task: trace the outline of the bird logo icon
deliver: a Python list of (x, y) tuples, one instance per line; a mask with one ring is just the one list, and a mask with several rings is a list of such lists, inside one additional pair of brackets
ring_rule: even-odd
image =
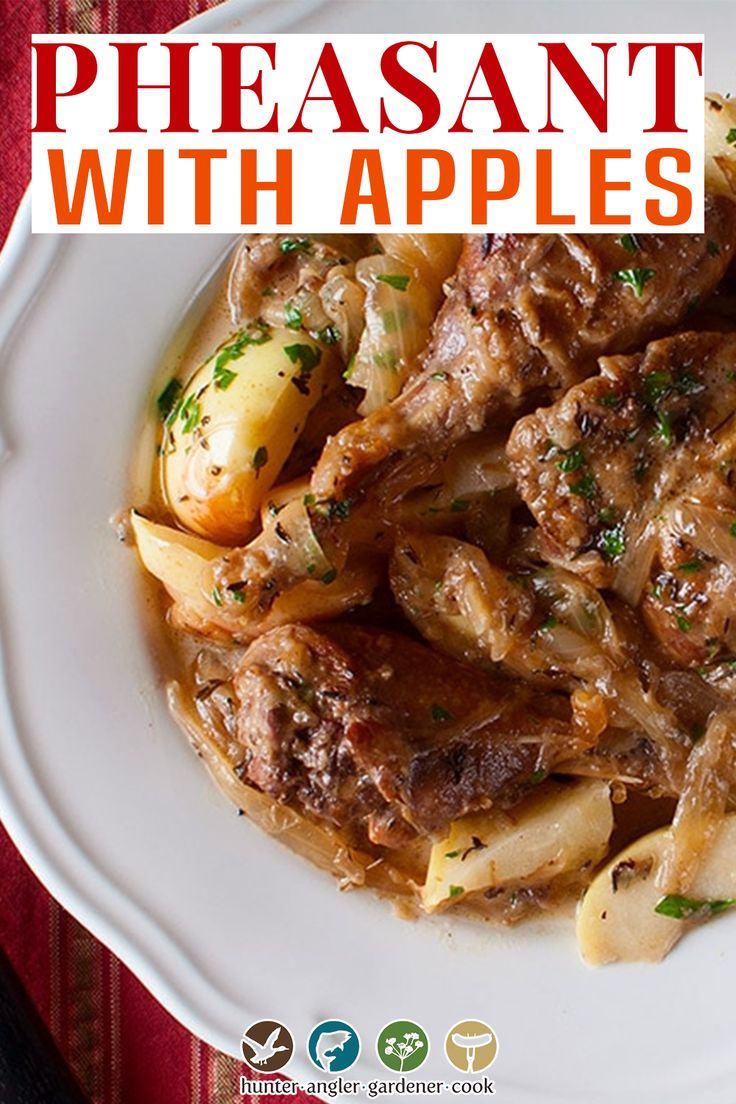
[(275, 1072), (285, 1067), (292, 1056), (294, 1048), (293, 1038), (287, 1027), (277, 1021), (263, 1020), (251, 1025), (243, 1034), (241, 1042), (241, 1051), (246, 1062), (259, 1072)]

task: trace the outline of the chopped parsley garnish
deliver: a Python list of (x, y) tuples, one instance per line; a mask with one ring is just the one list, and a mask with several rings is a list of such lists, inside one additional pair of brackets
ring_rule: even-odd
[(688, 373), (682, 373), (675, 381), (674, 386), (678, 393), (683, 394), (691, 394), (703, 391), (705, 386), (703, 379), (696, 375)]
[(166, 422), (176, 405), (182, 390), (182, 383), (173, 377), (166, 385), (157, 398), (157, 408), (161, 422)]
[(623, 401), (623, 397), (614, 392), (611, 392), (598, 396), (597, 401), (600, 405), (611, 408), (616, 408), (621, 405)]
[(558, 626), (560, 622), (557, 617), (552, 615), (540, 624), (538, 628), (538, 632), (547, 632)]
[(655, 275), (655, 270), (648, 268), (632, 268), (628, 269), (622, 269), (613, 273), (613, 279), (627, 286), (631, 287), (637, 298), (640, 298), (646, 285)]
[(217, 607), (222, 607), (223, 605), (222, 597), (218, 588), (214, 587), (212, 591), (212, 599), (214, 603)]
[(199, 423), (201, 418), (201, 406), (197, 399), (196, 395), (192, 393), (180, 408), (179, 416), (184, 424), (181, 431), (186, 434), (193, 432)]
[(458, 857), (461, 853), (461, 849), (455, 849), (455, 850), (445, 853), (445, 858), (449, 859), (453, 859)]
[(253, 455), (252, 464), (253, 469), (257, 472), (268, 463), (268, 450), (266, 446), (259, 446)]
[(644, 379), (644, 391), (647, 402), (651, 405), (655, 404), (673, 387), (673, 379), (671, 373), (667, 371), (655, 371), (648, 374)]
[(655, 415), (657, 423), (654, 433), (654, 436), (663, 440), (667, 446), (671, 445), (673, 440), (672, 430), (669, 419), (666, 413), (661, 410), (657, 410)]
[(303, 502), (308, 508), (313, 508), (315, 513), (324, 518), (332, 520), (336, 519), (343, 520), (347, 519), (350, 515), (352, 506), (352, 500), (348, 498), (344, 499), (338, 499), (330, 497), (321, 499), (317, 499), (315, 495), (309, 494), (304, 496)]
[(258, 346), (266, 343), (272, 339), (269, 325), (258, 321), (253, 326), (239, 332), (234, 339), (220, 350), (215, 361), (215, 368), (222, 367), (229, 362), (242, 356), (245, 349), (250, 346)]
[(557, 466), (562, 472), (567, 473), (575, 472), (584, 466), (586, 462), (585, 455), (582, 449), (578, 444), (564, 451), (564, 455), (562, 459), (558, 461)]
[(312, 245), (310, 238), (299, 238), (297, 239), (284, 239), (280, 244), (280, 249), (282, 253), (287, 254), (297, 252), (310, 253)]
[(431, 715), (433, 720), (437, 722), (445, 722), (452, 719), (452, 714), (438, 704), (433, 704), (431, 708)]
[(283, 351), (292, 363), (299, 363), (302, 371), (306, 372), (310, 372), (320, 363), (322, 351), (310, 345), (302, 344), (293, 344), (295, 345), (285, 346)]
[(678, 629), (684, 633), (690, 632), (691, 624), (687, 617), (680, 613), (675, 618)]
[(238, 374), (225, 367), (231, 362), (240, 358), (247, 347), (260, 345), (264, 344), (272, 339), (269, 327), (264, 323), (259, 322), (247, 329), (239, 332), (231, 342), (221, 348), (215, 357), (213, 369), (213, 381), (217, 390), (226, 390), (231, 384)]
[(733, 522), (732, 522), (729, 528), (729, 533), (732, 537), (736, 537), (736, 521), (735, 521)]
[(728, 132), (726, 136), (726, 142), (732, 145), (736, 145), (736, 128), (731, 128)]
[(336, 344), (341, 340), (342, 335), (339, 329), (333, 325), (329, 325), (315, 333), (316, 339), (327, 345)]
[(703, 900), (690, 898), (679, 895), (673, 894), (662, 897), (655, 907), (654, 911), (659, 914), (670, 918), (682, 920), (698, 915), (717, 914), (736, 905), (736, 899)]
[(226, 390), (237, 377), (237, 373), (229, 369), (215, 365), (213, 375), (213, 381), (216, 389), (221, 390)]
[(685, 562), (678, 565), (678, 570), (679, 570), (686, 574), (693, 574), (702, 570), (703, 570), (704, 564), (698, 558), (690, 561)]
[(450, 513), (458, 513), (467, 511), (470, 507), (470, 503), (467, 499), (455, 498), (450, 504)]
[(410, 275), (397, 275), (381, 273), (376, 276), (376, 280), (386, 284), (399, 291), (405, 291), (409, 285), (410, 279)]
[(590, 500), (595, 496), (596, 490), (596, 482), (594, 477), (591, 473), (587, 473), (575, 482), (569, 485), (569, 492), (574, 495)]
[(539, 784), (546, 776), (546, 771), (542, 768), (537, 768), (531, 772), (530, 778), (530, 782), (535, 785)]
[(350, 358), (347, 365), (345, 372), (343, 373), (343, 377), (346, 381), (350, 380), (355, 370), (356, 364), (356, 357), (354, 353)]
[(344, 500), (334, 499), (329, 499), (329, 517), (343, 520), (347, 519), (350, 515), (352, 504), (352, 499), (342, 499)]
[(599, 547), (607, 559), (614, 560), (623, 554), (626, 548), (626, 539), (623, 522), (621, 522), (616, 525), (603, 530), (598, 537), (598, 543)]
[(302, 312), (293, 302), (289, 301), (284, 304), (284, 320), (287, 328), (297, 330), (301, 329), (303, 324)]
[(321, 582), (326, 585), (332, 584), (337, 577), (338, 572), (335, 568), (331, 568), (321, 576)]
[(708, 239), (707, 244), (707, 251), (710, 256), (716, 256), (720, 254), (720, 246), (716, 241), (712, 239)]
[(627, 233), (618, 238), (618, 244), (628, 252), (632, 254), (636, 252), (642, 248), (641, 243), (637, 235)]
[(298, 373), (290, 380), (302, 394), (309, 395), (309, 378), (312, 372), (320, 363), (322, 356), (322, 350), (306, 344), (294, 344), (283, 348), (284, 353), (292, 363), (300, 365)]
[(464, 887), (456, 885), (450, 885), (448, 889), (448, 897), (453, 898), (465, 893)]

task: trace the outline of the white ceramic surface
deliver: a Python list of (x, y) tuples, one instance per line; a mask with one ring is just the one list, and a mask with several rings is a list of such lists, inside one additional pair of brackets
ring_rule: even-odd
[[(118, 544), (107, 521), (124, 500), (130, 449), (160, 356), (202, 277), (225, 251), (227, 239), (205, 236), (31, 238), (25, 203), (0, 260), (0, 427), (5, 451), (0, 477), (0, 613), (4, 690), (0, 698), (0, 797), (3, 819), (19, 847), (53, 894), (119, 954), (175, 1016), (210, 1042), (234, 1054), (247, 1023), (266, 1015), (287, 1021), (301, 1048), (288, 1073), (311, 1076), (302, 1045), (315, 1022), (335, 1016), (350, 1020), (363, 1035), (362, 1076), (381, 1076), (372, 1041), (383, 1024), (395, 1018), (416, 1018), (429, 1033), (434, 1049), (421, 1074), (448, 1076), (441, 1052), (445, 1030), (460, 1018), (490, 1020), (500, 1038), (500, 1055), (493, 1069), (498, 1099), (509, 1104), (608, 1104), (612, 1101), (733, 1104), (736, 1067), (731, 1014), (736, 963), (736, 917), (725, 917), (685, 940), (664, 965), (592, 971), (580, 964), (568, 920), (508, 932), (463, 922), (402, 923), (369, 894), (338, 894), (331, 881), (258, 832), (219, 795), (168, 715), (138, 616), (134, 554)], [(510, 30), (706, 30), (709, 84), (728, 89), (736, 32), (734, 4), (388, 3), (256, 3), (237, 0), (194, 21), (201, 31), (277, 30), (495, 31)]]

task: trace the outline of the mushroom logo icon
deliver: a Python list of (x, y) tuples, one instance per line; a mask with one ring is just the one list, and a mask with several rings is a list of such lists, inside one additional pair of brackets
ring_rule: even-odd
[(448, 1033), (445, 1040), (445, 1053), (450, 1063), (457, 1069), (464, 1073), (477, 1073), (489, 1068), (495, 1059), (498, 1051), (498, 1042), (495, 1033), (488, 1024), (479, 1020), (466, 1020), (455, 1024)]

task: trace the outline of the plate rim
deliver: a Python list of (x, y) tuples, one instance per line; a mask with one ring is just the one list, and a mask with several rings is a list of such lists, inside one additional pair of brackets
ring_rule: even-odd
[[(50, 894), (129, 968), (162, 1006), (187, 1030), (224, 1053), (241, 1058), (235, 1041), (248, 999), (235, 1004), (188, 958), (174, 936), (146, 914), (145, 909), (127, 899), (123, 890), (79, 845), (46, 800), (26, 754), (21, 736), (22, 724), (14, 712), (5, 641), (6, 630), (0, 618), (0, 809), (4, 826), (13, 844)], [(31, 184), (26, 188), (0, 252), (0, 354), (11, 351), (23, 321), (66, 250), (66, 236), (31, 233)], [(310, 15), (325, 6), (326, 0), (228, 0), (171, 29), (170, 33), (237, 33), (244, 19), (267, 12), (274, 33), (297, 12)], [(13, 451), (4, 438), (0, 422), (0, 480)], [(308, 1066), (295, 1056), (289, 1079), (308, 1074)], [(227, 1028), (214, 1013), (217, 1007), (227, 1014)], [(35, 802), (32, 818), (24, 808), (31, 802)]]
[[(42, 792), (25, 755), (12, 708), (12, 697), (6, 676), (5, 629), (0, 621), (0, 805), (7, 832), (33, 870), (61, 904), (121, 958), (163, 1006), (190, 1031), (227, 1054), (237, 1057), (237, 1028), (253, 995), (246, 991), (237, 1006), (184, 955), (174, 935), (147, 916), (143, 907), (126, 902), (124, 891), (79, 845), (43, 800), (30, 818), (24, 811), (29, 793)], [(12, 347), (20, 325), (65, 250), (65, 236), (30, 234), (30, 188), (24, 197), (0, 255), (0, 352)], [(223, 34), (228, 20), (262, 12), (311, 13), (329, 5), (321, 0), (230, 0), (175, 29), (207, 32), (211, 28)], [(16, 744), (23, 760), (19, 767), (27, 773), (28, 792), (21, 797), (21, 777), (8, 776), (8, 745)], [(310, 1066), (295, 1053), (285, 1077), (310, 1080)], [(533, 1102), (538, 1099), (528, 1086), (510, 1085), (504, 1089), (518, 1101)], [(544, 1099), (562, 1104), (551, 1085)], [(233, 1009), (220, 1024), (215, 1013), (229, 1007)], [(111, 907), (118, 898), (126, 908)], [(2, 436), (0, 432), (0, 460), (2, 464)], [(94, 881), (94, 892), (90, 892), (90, 875)]]

